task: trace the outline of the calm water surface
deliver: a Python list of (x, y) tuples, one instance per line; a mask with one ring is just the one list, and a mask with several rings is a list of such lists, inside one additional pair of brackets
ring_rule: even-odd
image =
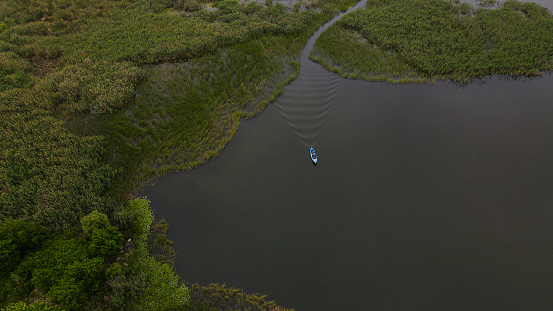
[[(276, 103), (255, 118), (243, 122), (234, 140), (214, 159), (192, 171), (168, 175), (139, 193), (151, 200), (156, 217), (163, 217), (171, 223), (169, 235), (178, 253), (176, 267), (183, 280), (206, 284), (215, 282), (266, 294), (280, 305), (302, 310), (553, 310), (553, 77), (545, 76), (538, 79), (522, 81), (493, 79), (461, 89), (444, 82), (433, 85), (391, 85), (354, 80), (332, 82), (333, 94), (323, 117), (317, 116), (317, 126), (321, 126), (317, 147), (319, 166), (310, 163), (308, 150)], [(302, 98), (296, 91), (319, 92), (322, 79), (328, 79), (328, 74), (317, 65), (303, 59), (300, 77), (286, 88), (282, 97), (300, 106)]]

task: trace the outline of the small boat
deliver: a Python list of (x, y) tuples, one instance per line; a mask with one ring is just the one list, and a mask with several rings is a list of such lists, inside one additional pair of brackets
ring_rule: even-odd
[(310, 156), (313, 163), (315, 166), (317, 163), (317, 156), (314, 148), (312, 146), (310, 149)]

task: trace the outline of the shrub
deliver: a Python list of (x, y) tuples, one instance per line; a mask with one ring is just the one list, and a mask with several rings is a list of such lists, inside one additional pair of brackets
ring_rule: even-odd
[(148, 254), (147, 240), (153, 218), (149, 203), (146, 199), (137, 198), (130, 201), (128, 211), (134, 215), (136, 224), (135, 249), (132, 254), (129, 269), (111, 279), (109, 283), (112, 292), (110, 304), (113, 309), (138, 310), (180, 310), (188, 305), (188, 289), (180, 283), (179, 278), (174, 272), (172, 266), (157, 261)]
[(63, 308), (69, 310), (82, 310), (82, 309), (88, 298), (86, 294), (83, 290), (79, 283), (76, 282), (76, 280), (69, 278), (64, 278), (54, 286), (51, 289), (48, 293), (47, 296), (51, 301), (58, 304)]
[(6, 221), (0, 228), (0, 280), (7, 277), (12, 270), (17, 266), (22, 258), (35, 251), (41, 246), (41, 244), (47, 237), (44, 229), (34, 222), (27, 222), (23, 220), (14, 220), (10, 221)]
[(106, 215), (97, 211), (92, 211), (91, 213), (81, 218), (81, 225), (83, 230), (86, 235), (90, 237), (94, 230), (99, 229), (105, 229), (110, 226), (109, 221)]
[(105, 229), (96, 229), (92, 231), (90, 244), (91, 246), (91, 251), (94, 256), (98, 256), (104, 258), (108, 258), (116, 255), (121, 246), (123, 242), (123, 237), (121, 233), (114, 226), (110, 226)]

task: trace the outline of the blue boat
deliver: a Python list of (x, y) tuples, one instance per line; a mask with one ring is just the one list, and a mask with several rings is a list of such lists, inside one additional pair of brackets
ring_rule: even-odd
[(317, 161), (317, 156), (314, 148), (312, 146), (310, 149), (310, 156), (312, 161), (314, 165), (316, 165), (318, 160)]

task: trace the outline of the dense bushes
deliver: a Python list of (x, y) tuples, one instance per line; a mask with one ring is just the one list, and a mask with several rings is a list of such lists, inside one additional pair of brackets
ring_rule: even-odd
[(105, 289), (104, 285), (112, 266), (113, 259), (122, 243), (122, 236), (115, 227), (109, 225), (105, 228), (93, 228), (91, 232), (92, 238), (86, 238), (71, 229), (61, 236), (46, 234), (46, 230), (35, 223), (27, 223), (22, 220), (6, 221), (0, 229), (0, 236), (2, 240), (2, 259), (7, 259), (7, 263), (3, 263), (0, 277), (2, 286), (1, 293), (2, 301), (17, 301), (30, 295), (47, 298), (53, 303), (67, 310), (80, 310), (94, 297)]
[[(468, 81), (472, 78), (494, 74), (533, 76), (553, 69), (553, 17), (546, 9), (533, 3), (525, 3), (509, 0), (500, 9), (474, 9), (466, 4), (460, 5), (444, 0), (379, 0), (369, 2), (366, 9), (357, 11), (344, 17), (335, 27), (342, 27), (360, 32), (369, 44), (373, 44), (384, 50), (393, 52), (406, 64), (423, 77), (447, 77), (459, 81)], [(322, 42), (321, 49), (335, 49), (348, 50), (350, 46), (331, 46)], [(343, 60), (345, 64), (351, 61)]]
[[(127, 250), (120, 255), (119, 251), (123, 245), (123, 237), (116, 227), (109, 224), (106, 215), (95, 211), (82, 218), (81, 222), (86, 231), (82, 231), (78, 228), (66, 230), (63, 235), (47, 234), (46, 230), (35, 223), (21, 220), (7, 221), (0, 229), (0, 257), (2, 261), (0, 267), (0, 300), (4, 303), (14, 302), (7, 310), (26, 310), (24, 305), (15, 302), (28, 297), (40, 300), (46, 299), (52, 304), (66, 310), (81, 310), (85, 307), (99, 308), (101, 306), (110, 310), (175, 310), (187, 306), (188, 289), (179, 283), (179, 278), (174, 274), (172, 266), (157, 261), (148, 254), (148, 237), (153, 217), (147, 199), (133, 199), (123, 212), (132, 215), (132, 221), (135, 232), (134, 244), (126, 245)], [(40, 306), (26, 307), (31, 310)]]
[(44, 78), (39, 86), (40, 90), (46, 94), (51, 105), (51, 110), (73, 112), (78, 111), (83, 112), (100, 113), (109, 112), (122, 108), (134, 97), (135, 87), (140, 77), (141, 71), (132, 64), (125, 62), (114, 63), (101, 60), (95, 61), (88, 58), (79, 63), (66, 66), (62, 69)]
[[(12, 220), (4, 223), (0, 228), (0, 280), (4, 280), (8, 278), (12, 270), (19, 265), (22, 259), (26, 257), (41, 248), (43, 242), (47, 237), (45, 229), (33, 222), (27, 222), (23, 220)], [(0, 296), (4, 296), (7, 294), (6, 289), (2, 286), (0, 289)], [(3, 281), (2, 285), (6, 285)]]
[(188, 289), (180, 283), (171, 266), (160, 262), (149, 256), (147, 240), (153, 220), (153, 215), (146, 199), (135, 199), (130, 201), (128, 209), (124, 213), (136, 216), (135, 228), (136, 232), (134, 242), (134, 249), (129, 258), (130, 268), (117, 275), (108, 282), (111, 294), (110, 301), (110, 306), (116, 310), (180, 310), (188, 305)]

